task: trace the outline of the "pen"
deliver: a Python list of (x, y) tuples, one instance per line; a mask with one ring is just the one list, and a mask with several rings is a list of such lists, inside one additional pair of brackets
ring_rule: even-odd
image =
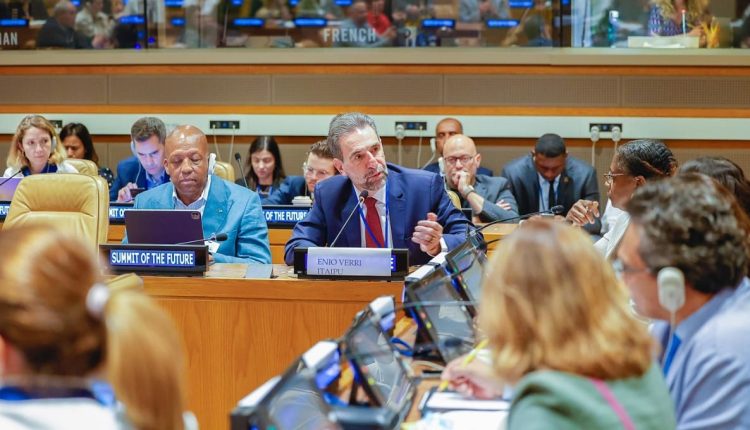
[[(461, 364), (461, 367), (465, 367), (473, 361), (476, 357), (479, 351), (485, 348), (488, 344), (488, 339), (484, 339), (477, 344), (475, 348), (470, 351), (465, 357)], [(450, 381), (448, 380), (443, 380), (438, 387), (438, 391), (443, 391), (448, 388)]]

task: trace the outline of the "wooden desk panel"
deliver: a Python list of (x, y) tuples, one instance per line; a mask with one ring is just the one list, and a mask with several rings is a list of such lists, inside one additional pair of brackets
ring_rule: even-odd
[(186, 345), (188, 392), (188, 408), (196, 414), (202, 429), (228, 429), (228, 414), (239, 399), (290, 365), (292, 360), (319, 340), (341, 336), (352, 321), (353, 316), (376, 297), (382, 295), (401, 295), (402, 284), (393, 282), (337, 281), (319, 281), (299, 280), (288, 277), (286, 266), (275, 266), (274, 270), (283, 276), (278, 279), (240, 279), (244, 272), (244, 265), (218, 264), (212, 268), (207, 277), (144, 277), (144, 290), (172, 315)]

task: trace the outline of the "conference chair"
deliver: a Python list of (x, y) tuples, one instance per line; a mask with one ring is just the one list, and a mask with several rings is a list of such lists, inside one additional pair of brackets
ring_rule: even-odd
[(109, 203), (108, 185), (104, 179), (98, 176), (91, 176), (79, 174), (42, 174), (25, 177), (19, 184), (12, 201), (3, 228), (11, 228), (18, 226), (45, 224), (62, 230), (81, 238), (96, 249), (100, 243), (106, 243), (109, 223), (108, 213)]
[(214, 168), (214, 174), (228, 181), (233, 182), (235, 181), (235, 171), (233, 167), (230, 163), (225, 162), (217, 161)]
[(98, 166), (94, 162), (90, 160), (80, 159), (73, 159), (67, 158), (66, 162), (73, 166), (79, 173), (91, 176), (98, 176)]

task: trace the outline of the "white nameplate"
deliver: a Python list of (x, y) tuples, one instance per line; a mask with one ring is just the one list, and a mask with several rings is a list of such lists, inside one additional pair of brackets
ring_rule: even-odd
[(388, 277), (392, 275), (391, 267), (392, 253), (391, 248), (346, 248), (312, 247), (307, 250), (307, 274), (321, 276), (371, 276)]

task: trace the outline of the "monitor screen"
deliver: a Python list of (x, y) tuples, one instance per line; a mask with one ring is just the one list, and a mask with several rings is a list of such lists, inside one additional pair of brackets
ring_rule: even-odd
[(360, 373), (362, 385), (368, 384), (377, 398), (378, 406), (384, 406), (400, 413), (411, 400), (410, 396), (413, 390), (413, 383), (401, 359), (396, 356), (388, 338), (378, 326), (368, 312), (349, 331), (346, 339), (347, 347), (347, 355)]
[(337, 430), (341, 427), (329, 418), (330, 409), (324, 400), (321, 393), (315, 388), (313, 380), (302, 373), (287, 373), (274, 389), (270, 396), (266, 399), (268, 416), (275, 426), (276, 430)]
[(422, 320), (426, 316), (429, 320), (428, 330), (434, 333), (433, 340), (444, 359), (448, 361), (469, 351), (473, 348), (475, 341), (475, 335), (473, 327), (473, 319), (466, 306), (458, 305), (457, 302), (462, 300), (452, 286), (451, 277), (440, 269), (436, 269), (432, 274), (426, 276), (413, 288), (413, 292), (418, 302), (446, 302), (446, 305), (434, 305), (417, 307), (416, 311), (422, 315)]
[(455, 275), (457, 280), (460, 284), (461, 289), (466, 293), (464, 295), (467, 300), (479, 302), (481, 295), (481, 288), (486, 257), (482, 252), (467, 243), (457, 248), (446, 256), (446, 260), (450, 271)]

